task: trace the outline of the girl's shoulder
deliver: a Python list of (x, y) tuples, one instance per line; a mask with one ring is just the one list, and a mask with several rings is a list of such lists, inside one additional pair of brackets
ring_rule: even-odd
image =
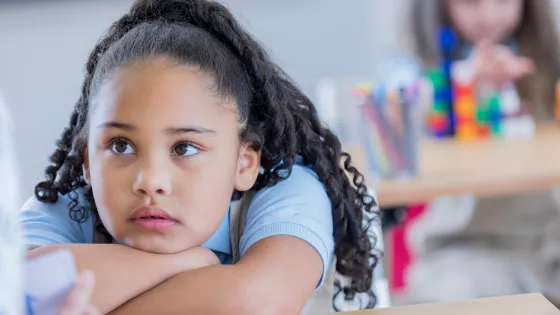
[(239, 249), (241, 256), (254, 244), (265, 238), (277, 235), (286, 235), (298, 238), (306, 242), (317, 250), (322, 259), (324, 268), (323, 273), (325, 275), (333, 259), (334, 244), (333, 231), (333, 223), (331, 201), (323, 184), (311, 168), (297, 164), (292, 167), (290, 176), (271, 187), (266, 187), (260, 190), (254, 195), (248, 208), (245, 223), (244, 231), (239, 243)]
[(326, 200), (329, 200), (323, 183), (319, 179), (317, 175), (310, 167), (297, 163), (292, 168), (290, 175), (284, 180), (271, 187), (267, 187), (260, 190), (257, 195), (263, 194), (270, 195), (268, 194), (282, 195), (297, 195), (308, 196), (311, 194), (319, 195), (317, 197), (322, 197)]
[(70, 196), (66, 195), (60, 195), (56, 203), (45, 203), (38, 200), (34, 197), (30, 198), (22, 207), (20, 213), (20, 221), (22, 228), (22, 234), (26, 246), (43, 246), (52, 244), (73, 243), (93, 243), (93, 238), (94, 216), (89, 211), (86, 203), (83, 197), (83, 190), (78, 189), (79, 202), (78, 207), (85, 207), (89, 214), (83, 222), (74, 221), (70, 216), (69, 205), (71, 201)]

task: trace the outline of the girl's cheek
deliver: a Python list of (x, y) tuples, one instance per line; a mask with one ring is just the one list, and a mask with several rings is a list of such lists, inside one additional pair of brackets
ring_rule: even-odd
[(109, 152), (103, 152), (100, 163), (102, 167), (110, 169), (117, 170), (128, 167), (133, 164), (136, 160), (136, 155), (115, 155)]

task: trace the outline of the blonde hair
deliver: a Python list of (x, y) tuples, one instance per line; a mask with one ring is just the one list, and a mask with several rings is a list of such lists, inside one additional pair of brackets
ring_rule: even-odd
[[(532, 59), (536, 65), (536, 74), (516, 82), (522, 100), (530, 102), (532, 114), (537, 118), (551, 118), (554, 112), (555, 94), (555, 85), (560, 76), (560, 61), (557, 57), (560, 53), (560, 44), (554, 17), (554, 9), (549, 0), (524, 0), (522, 19), (518, 28), (513, 35), (519, 47), (519, 53)], [(424, 68), (438, 65), (441, 55), (439, 48), (439, 31), (442, 26), (450, 24), (444, 0), (412, 0), (411, 11), (411, 47), (415, 54), (422, 61)]]

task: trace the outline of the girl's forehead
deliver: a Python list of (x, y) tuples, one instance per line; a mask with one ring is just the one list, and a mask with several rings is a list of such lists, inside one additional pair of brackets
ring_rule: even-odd
[(230, 104), (215, 91), (214, 84), (211, 77), (194, 67), (190, 67), (174, 64), (164, 59), (156, 59), (149, 61), (132, 64), (118, 71), (104, 83), (94, 101), (95, 105), (92, 114), (92, 120), (105, 120), (109, 118), (151, 120), (158, 118), (171, 122), (176, 121), (194, 121), (207, 122), (218, 121), (229, 116), (235, 116), (231, 109), (235, 104)]
[(117, 71), (113, 77), (108, 83), (119, 90), (120, 94), (135, 95), (143, 94), (143, 96), (148, 94), (161, 97), (186, 96), (195, 97), (216, 102), (220, 101), (220, 98), (213, 92), (214, 80), (208, 75), (195, 66), (180, 65), (164, 58), (157, 58), (155, 59), (133, 63)]

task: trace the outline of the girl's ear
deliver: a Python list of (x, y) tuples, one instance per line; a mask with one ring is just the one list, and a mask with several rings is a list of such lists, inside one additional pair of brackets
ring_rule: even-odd
[(234, 186), (236, 190), (241, 191), (246, 191), (250, 189), (254, 184), (256, 180), (259, 173), (260, 167), (261, 150), (257, 151), (251, 148), (250, 143), (242, 147), (239, 154), (236, 175), (235, 182)]
[(91, 185), (90, 181), (90, 177), (89, 158), (88, 150), (87, 147), (84, 151), (83, 156), (84, 161), (82, 165), (83, 171), (83, 175), (85, 182), (89, 185)]

